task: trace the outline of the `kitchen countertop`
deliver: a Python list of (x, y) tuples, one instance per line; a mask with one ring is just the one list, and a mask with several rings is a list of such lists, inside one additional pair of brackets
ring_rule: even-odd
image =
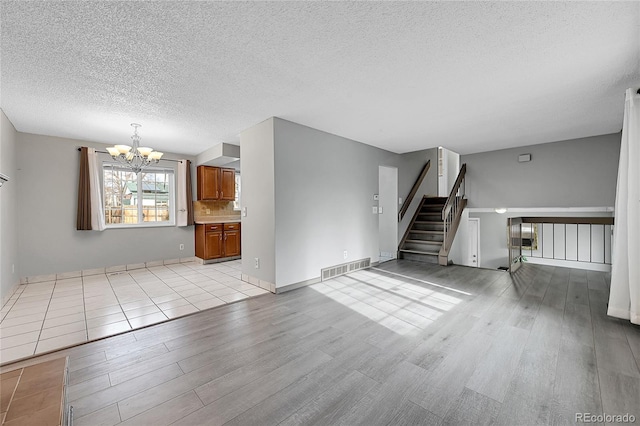
[(202, 218), (199, 220), (195, 220), (196, 225), (197, 224), (204, 224), (225, 223), (230, 223), (241, 222), (241, 218), (238, 216), (239, 217), (231, 216), (232, 217), (227, 216), (223, 216), (221, 217), (212, 217)]

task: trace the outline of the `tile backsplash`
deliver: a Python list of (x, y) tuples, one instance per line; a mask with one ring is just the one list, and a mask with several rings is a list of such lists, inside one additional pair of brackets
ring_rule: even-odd
[(240, 211), (234, 210), (233, 201), (224, 201), (204, 200), (199, 201), (194, 201), (194, 217), (196, 221), (201, 220), (205, 220), (210, 217), (231, 216), (240, 216)]

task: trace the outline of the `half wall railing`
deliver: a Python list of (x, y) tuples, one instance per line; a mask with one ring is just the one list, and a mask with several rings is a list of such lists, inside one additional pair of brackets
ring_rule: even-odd
[(586, 269), (600, 269), (607, 270), (611, 264), (612, 252), (612, 227), (614, 223), (614, 217), (517, 217), (508, 219), (510, 273), (518, 270), (524, 261), (530, 260), (534, 263), (582, 267)]

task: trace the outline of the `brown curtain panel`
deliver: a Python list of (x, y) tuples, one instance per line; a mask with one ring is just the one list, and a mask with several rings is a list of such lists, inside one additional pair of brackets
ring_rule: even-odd
[(92, 230), (91, 223), (90, 177), (89, 170), (88, 148), (83, 146), (80, 150), (80, 166), (78, 192), (77, 213), (77, 230)]
[(190, 160), (186, 160), (186, 192), (187, 214), (187, 226), (194, 225), (194, 215), (193, 202), (192, 189), (191, 168), (191, 164)]

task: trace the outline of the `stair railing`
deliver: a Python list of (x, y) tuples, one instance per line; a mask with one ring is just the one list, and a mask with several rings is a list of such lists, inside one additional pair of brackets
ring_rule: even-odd
[(430, 167), (430, 160), (428, 160), (414, 184), (410, 192), (402, 205), (400, 210), (398, 214), (398, 223), (402, 220), (408, 209), (412, 201), (423, 181)]
[(443, 244), (440, 253), (440, 263), (446, 264), (448, 253), (453, 242), (453, 238), (459, 222), (462, 211), (466, 205), (465, 192), (465, 186), (466, 164), (463, 164), (451, 191), (442, 210), (442, 219), (444, 223), (444, 233)]

